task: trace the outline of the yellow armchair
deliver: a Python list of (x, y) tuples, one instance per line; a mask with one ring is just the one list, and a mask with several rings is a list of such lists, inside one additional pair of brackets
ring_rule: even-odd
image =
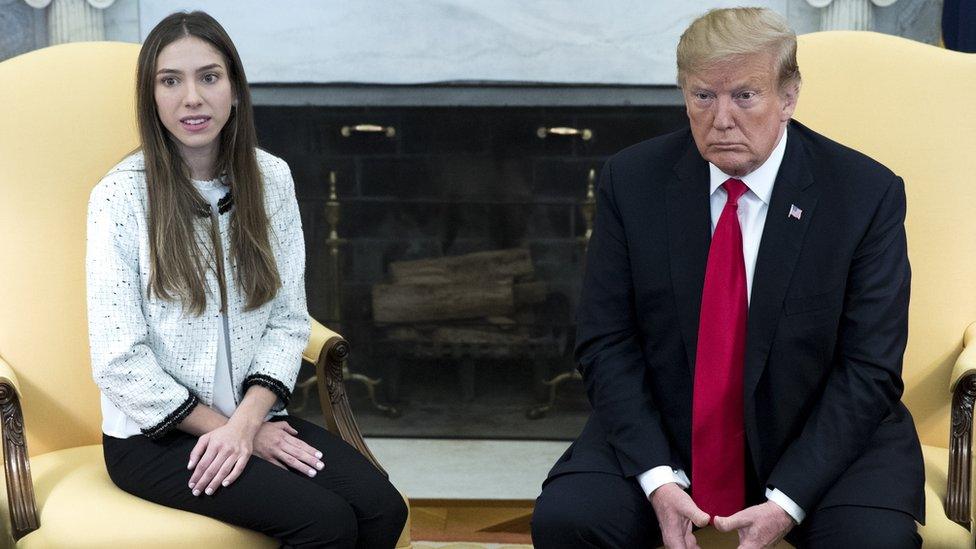
[[(0, 421), (3, 443), (5, 491), (0, 497), (0, 547), (37, 548), (86, 547), (138, 547), (142, 549), (196, 547), (278, 547), (276, 541), (255, 532), (141, 500), (115, 487), (106, 473), (101, 447), (99, 395), (90, 373), (87, 332), (84, 271), (86, 203), (91, 189), (110, 167), (137, 146), (134, 100), (135, 66), (139, 45), (116, 43), (77, 43), (42, 49), (0, 63), (0, 227), (0, 304)], [(322, 406), (328, 428), (358, 449), (379, 467), (362, 438), (345, 397), (341, 372), (349, 347), (344, 339), (313, 320), (313, 335), (303, 356), (317, 368)], [(397, 547), (410, 547), (409, 520)]]
[(961, 98), (976, 87), (976, 55), (954, 52), (897, 37), (867, 32), (817, 32), (799, 37), (798, 56), (803, 82), (795, 117), (813, 129), (877, 159), (904, 178), (906, 185), (908, 246), (913, 275), (908, 344), (904, 361), (905, 401), (914, 416), (923, 446), (926, 470), (926, 525), (919, 530), (927, 547), (973, 547), (972, 470), (971, 444), (973, 403), (976, 398), (976, 278), (976, 188), (971, 169), (976, 143), (976, 112)]

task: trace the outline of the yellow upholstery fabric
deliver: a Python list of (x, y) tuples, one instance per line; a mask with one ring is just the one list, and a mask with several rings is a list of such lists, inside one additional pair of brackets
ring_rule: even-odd
[(955, 363), (950, 380), (950, 390), (954, 391), (958, 383), (966, 376), (976, 373), (976, 321), (967, 328), (964, 338), (964, 347)]
[(134, 108), (135, 62), (139, 47), (132, 44), (81, 43), (41, 49), (0, 63), (0, 190), (0, 283), (0, 303), (5, 304), (0, 319), (0, 354), (17, 372), (21, 385), (30, 452), (36, 455), (59, 449), (96, 443), (100, 440), (100, 416), (98, 394), (90, 373), (86, 317), (84, 261), (87, 198), (90, 191), (107, 170), (137, 145)]
[(913, 274), (908, 346), (904, 361), (905, 401), (913, 415), (925, 449), (927, 485), (927, 524), (920, 530), (927, 547), (973, 547), (973, 537), (945, 517), (943, 501), (946, 483), (951, 374), (962, 347), (963, 333), (976, 318), (976, 183), (972, 178), (973, 155), (976, 150), (976, 112), (959, 97), (976, 88), (976, 55), (954, 52), (896, 37), (869, 32), (835, 31), (799, 36), (798, 61), (804, 79), (795, 118), (813, 129), (873, 157), (904, 178), (906, 184), (908, 248)]
[[(141, 547), (275, 547), (272, 539), (210, 519), (145, 502), (120, 491), (108, 478), (102, 457), (98, 390), (91, 377), (87, 331), (84, 270), (86, 207), (90, 190), (113, 165), (138, 146), (134, 101), (135, 69), (139, 46), (134, 44), (95, 42), (58, 45), (0, 62), (0, 265), (0, 376), (13, 379), (21, 396), (41, 528), (22, 538), (17, 547)], [(0, 547), (13, 546), (5, 491), (0, 496)], [(398, 547), (409, 547), (409, 521)]]
[(976, 538), (964, 527), (945, 519), (943, 504), (946, 495), (949, 453), (947, 448), (924, 445), (923, 450), (925, 464), (926, 486), (925, 490), (927, 523), (920, 531), (926, 549), (948, 549), (972, 547), (976, 546)]
[(193, 547), (232, 547), (275, 548), (279, 545), (275, 540), (249, 530), (229, 525), (203, 516), (176, 510), (140, 499), (119, 489), (111, 482), (105, 469), (101, 445), (90, 445), (46, 453), (31, 460), (35, 488), (42, 527), (21, 539), (17, 548), (60, 548), (69, 547), (99, 549), (111, 547), (128, 547), (144, 549), (171, 549)]
[(317, 363), (323, 347), (328, 340), (339, 335), (335, 332), (314, 319), (311, 319), (311, 330), (308, 344), (303, 354), (303, 359), (313, 364)]
[[(29, 549), (66, 547), (100, 549), (108, 547), (137, 547), (141, 549), (181, 549), (189, 547), (277, 548), (278, 542), (258, 533), (201, 516), (176, 510), (140, 499), (117, 488), (109, 478), (105, 468), (101, 445), (90, 445), (52, 452), (33, 458), (31, 464), (42, 527), (21, 539), (16, 547)], [(397, 548), (409, 548), (410, 543), (407, 529)], [(3, 493), (0, 512), (7, 516), (6, 497)]]
[(395, 547), (397, 549), (411, 549), (413, 546), (411, 540), (411, 516), (410, 503), (407, 497), (401, 493), (407, 508), (407, 518), (403, 529)]
[(801, 35), (797, 54), (804, 80), (795, 117), (813, 129), (879, 160), (905, 179), (908, 202), (907, 222), (909, 254), (913, 270), (909, 339), (905, 360), (906, 400), (925, 444), (946, 447), (948, 439), (948, 380), (968, 325), (976, 320), (976, 227), (976, 184), (972, 179), (972, 155), (976, 148), (976, 113), (959, 102), (959, 91), (976, 89), (976, 55), (954, 52), (892, 36), (865, 32), (840, 31)]

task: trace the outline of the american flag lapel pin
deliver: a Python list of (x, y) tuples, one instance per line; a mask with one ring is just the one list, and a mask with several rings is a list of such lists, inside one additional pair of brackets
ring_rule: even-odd
[(790, 218), (795, 218), (796, 220), (800, 220), (802, 215), (802, 210), (792, 203), (790, 209), (788, 216)]

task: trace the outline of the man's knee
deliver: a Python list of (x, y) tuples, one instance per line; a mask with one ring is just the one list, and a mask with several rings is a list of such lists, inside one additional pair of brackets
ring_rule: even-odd
[(815, 549), (833, 547), (855, 547), (866, 549), (918, 549), (922, 543), (914, 518), (910, 515), (896, 510), (851, 506), (842, 506), (820, 510), (814, 513), (801, 531), (804, 535), (794, 542), (798, 547)]
[(538, 548), (609, 547), (624, 547), (651, 546), (656, 535), (652, 510), (637, 488), (630, 486), (627, 480), (611, 475), (600, 474), (593, 478), (586, 474), (571, 474), (550, 481), (537, 500), (531, 524), (533, 544)]
[(548, 497), (544, 490), (542, 495), (537, 499), (531, 522), (531, 532), (533, 544), (537, 549), (558, 548), (566, 548), (586, 546), (594, 546), (589, 543), (596, 535), (594, 525), (590, 522), (594, 517), (578, 512), (578, 508), (574, 508), (571, 502), (561, 501), (552, 497)]
[(885, 524), (870, 523), (864, 524), (857, 528), (851, 528), (848, 534), (848, 541), (847, 546), (868, 549), (918, 549), (921, 545), (921, 539), (917, 532), (917, 528), (913, 519), (905, 514), (904, 520), (891, 521)]

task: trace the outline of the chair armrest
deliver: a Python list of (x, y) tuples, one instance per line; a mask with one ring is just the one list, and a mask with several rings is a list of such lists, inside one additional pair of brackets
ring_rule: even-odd
[(327, 429), (357, 449), (386, 476), (388, 476), (366, 444), (351, 409), (343, 381), (345, 361), (349, 353), (349, 344), (341, 335), (327, 328), (311, 317), (311, 334), (303, 358), (315, 365), (318, 392), (320, 404)]
[(976, 321), (968, 326), (964, 334), (962, 352), (957, 359), (954, 366), (950, 380), (950, 392), (954, 392), (960, 380), (969, 375), (976, 374)]
[(948, 484), (945, 507), (948, 518), (970, 529), (973, 518), (971, 501), (972, 489), (972, 439), (974, 402), (976, 402), (976, 323), (972, 323), (966, 330), (963, 340), (963, 349), (954, 366), (950, 383), (950, 390), (952, 394), (949, 452)]
[(0, 417), (0, 430), (2, 430), (4, 468), (12, 537), (17, 540), (40, 527), (37, 513), (22, 413), (20, 385), (13, 368), (0, 356)]
[(310, 316), (311, 331), (308, 343), (303, 353), (303, 359), (312, 364), (317, 363), (322, 352), (329, 341), (337, 337), (342, 339), (340, 335), (322, 324)]

